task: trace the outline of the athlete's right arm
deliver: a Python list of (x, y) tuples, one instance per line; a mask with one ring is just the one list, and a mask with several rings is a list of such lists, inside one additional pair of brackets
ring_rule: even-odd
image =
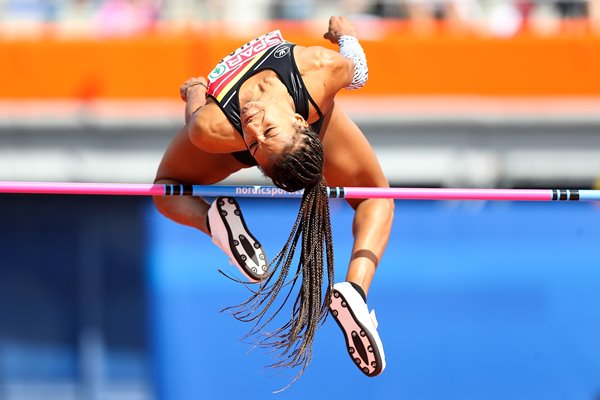
[[(219, 122), (227, 119), (216, 104), (206, 99), (206, 78), (199, 77), (189, 79), (180, 88), (181, 99), (186, 102), (186, 124), (176, 134), (167, 148), (160, 163), (154, 183), (163, 184), (211, 184), (221, 181), (233, 173), (245, 167), (230, 154), (217, 154), (218, 145), (211, 148), (207, 140), (201, 138), (212, 135), (211, 129), (217, 129)], [(196, 228), (208, 234), (206, 218), (209, 205), (203, 198), (192, 196), (156, 196), (154, 200), (157, 208), (163, 215), (178, 223)], [(221, 127), (225, 132), (231, 124), (227, 124)], [(205, 122), (216, 121), (213, 127)]]
[(189, 79), (181, 86), (180, 91), (181, 99), (186, 102), (185, 113), (185, 122), (187, 127), (190, 141), (198, 148), (205, 151), (209, 151), (210, 145), (207, 139), (211, 137), (210, 116), (210, 107), (207, 107), (207, 101), (208, 81), (203, 77), (194, 77)]
[(190, 78), (180, 89), (182, 99), (186, 102), (185, 117), (186, 125), (191, 143), (199, 149), (209, 153), (229, 153), (246, 149), (240, 136), (235, 132), (233, 126), (229, 122), (218, 105), (206, 97), (207, 88), (205, 78)]
[(208, 83), (206, 78), (199, 76), (201, 77), (192, 77), (183, 83), (179, 90), (181, 98), (186, 104), (185, 111), (185, 123), (187, 124), (194, 112), (198, 110), (206, 104), (206, 96), (208, 89)]

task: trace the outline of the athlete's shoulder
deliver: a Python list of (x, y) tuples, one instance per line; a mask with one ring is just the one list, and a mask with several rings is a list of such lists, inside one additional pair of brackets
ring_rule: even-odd
[(347, 86), (352, 81), (353, 67), (351, 61), (341, 55), (337, 52), (321, 46), (312, 46), (310, 47), (302, 47), (295, 53), (297, 66), (303, 76), (309, 79), (312, 77), (322, 82), (327, 89), (332, 94)]
[(335, 68), (344, 62), (343, 58), (335, 51), (326, 48), (322, 46), (309, 46), (311, 47), (296, 46), (295, 55), (297, 63), (313, 69), (328, 69)]
[(295, 46), (299, 47), (295, 54), (297, 67), (303, 75), (308, 72), (315, 71), (322, 71), (326, 72), (333, 77), (340, 74), (346, 75), (348, 72), (352, 70), (352, 64), (338, 52), (322, 46), (315, 46), (305, 47)]

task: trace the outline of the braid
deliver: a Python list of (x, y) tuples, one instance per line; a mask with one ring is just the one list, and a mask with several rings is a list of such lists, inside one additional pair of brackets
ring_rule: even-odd
[(272, 157), (270, 166), (264, 168), (265, 174), (269, 176), (275, 185), (285, 190), (292, 192), (318, 184), (322, 178), (323, 160), (323, 148), (318, 135), (307, 127), (303, 127), (298, 130), (294, 140), (284, 148), (282, 152)]
[[(303, 131), (296, 143), (294, 152), (287, 149), (281, 158), (273, 163), (268, 172), (277, 186), (289, 191), (295, 191), (301, 188), (305, 188), (299, 211), (290, 234), (282, 249), (271, 263), (272, 270), (270, 275), (245, 303), (229, 308), (237, 319), (246, 322), (254, 322), (254, 326), (246, 337), (260, 336), (256, 345), (273, 350), (277, 359), (271, 367), (300, 367), (300, 371), (290, 384), (300, 377), (312, 359), (312, 347), (317, 329), (327, 316), (330, 296), (334, 280), (334, 260), (329, 205), (326, 183), (322, 175), (323, 161), (323, 149), (317, 135), (311, 131)], [(289, 299), (298, 281), (300, 285), (288, 322), (268, 333), (260, 333), (280, 312)], [(300, 256), (292, 276), (287, 279), (300, 241)], [(282, 291), (287, 292), (274, 311), (267, 314)], [(325, 267), (327, 267), (327, 287), (323, 294)]]

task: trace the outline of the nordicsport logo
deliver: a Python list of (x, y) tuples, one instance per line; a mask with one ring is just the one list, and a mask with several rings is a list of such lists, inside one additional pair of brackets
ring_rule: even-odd
[(302, 191), (294, 192), (288, 192), (280, 188), (271, 186), (243, 186), (235, 188), (235, 194), (240, 196), (245, 195), (245, 196), (254, 195), (258, 197), (297, 197), (302, 195)]

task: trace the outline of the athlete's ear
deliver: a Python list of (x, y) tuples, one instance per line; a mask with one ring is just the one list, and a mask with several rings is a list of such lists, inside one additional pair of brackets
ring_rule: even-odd
[(308, 127), (308, 123), (300, 114), (296, 113), (294, 115), (294, 119), (296, 120), (297, 124), (304, 127)]

